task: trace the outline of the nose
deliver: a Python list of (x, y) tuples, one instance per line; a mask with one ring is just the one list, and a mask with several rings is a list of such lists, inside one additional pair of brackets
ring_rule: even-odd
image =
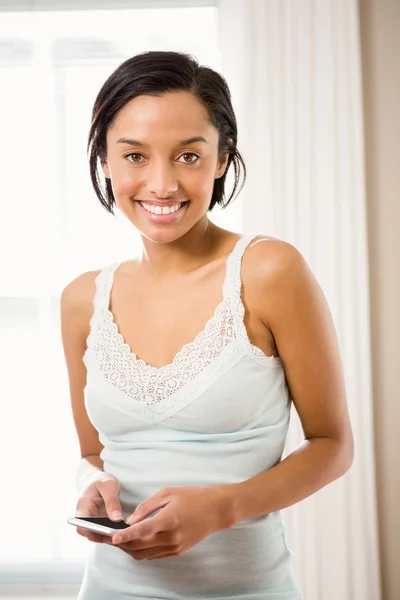
[(150, 169), (147, 170), (147, 187), (150, 192), (160, 198), (166, 198), (176, 192), (178, 188), (178, 182), (176, 177), (176, 173), (173, 166), (168, 164), (157, 162), (152, 165)]

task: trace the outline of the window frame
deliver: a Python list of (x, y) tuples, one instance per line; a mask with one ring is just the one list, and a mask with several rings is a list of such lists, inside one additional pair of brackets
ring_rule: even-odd
[(136, 9), (167, 8), (187, 8), (207, 6), (217, 6), (218, 0), (112, 0), (73, 0), (0, 0), (0, 12), (36, 11), (81, 10), (101, 10)]

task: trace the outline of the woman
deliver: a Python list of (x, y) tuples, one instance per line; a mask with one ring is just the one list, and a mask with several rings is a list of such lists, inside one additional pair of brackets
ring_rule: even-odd
[[(336, 334), (323, 294), (300, 253), (288, 243), (262, 235), (244, 236), (218, 227), (207, 218), (216, 203), (226, 206), (237, 190), (244, 165), (237, 148), (237, 126), (226, 82), (220, 75), (180, 52), (147, 52), (127, 60), (106, 80), (95, 102), (89, 140), (91, 178), (99, 200), (111, 214), (115, 205), (141, 234), (142, 252), (140, 258), (106, 266), (99, 271), (84, 273), (64, 288), (61, 301), (63, 342), (70, 383), (73, 413), (82, 455), (78, 471), (78, 516), (107, 515), (114, 520), (127, 519), (131, 526), (109, 537), (77, 529), (93, 543), (78, 599), (221, 598), (292, 600), (301, 598), (279, 511), (309, 496), (350, 469), (353, 445)], [(305, 438), (300, 447), (281, 462), (292, 400), (300, 417)], [(233, 162), (236, 185), (229, 199), (225, 200), (224, 186), (227, 172)]]

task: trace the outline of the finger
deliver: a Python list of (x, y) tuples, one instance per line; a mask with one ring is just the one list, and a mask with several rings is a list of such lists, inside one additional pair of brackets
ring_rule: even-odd
[(89, 541), (99, 543), (104, 543), (104, 542), (103, 538), (106, 537), (81, 527), (77, 527), (76, 529), (79, 535), (83, 536), (81, 537), (86, 537)]
[(77, 504), (75, 516), (79, 517), (91, 515), (92, 516), (96, 516), (97, 511), (96, 507), (91, 499), (86, 497), (81, 497)]
[(155, 515), (147, 518), (140, 522), (135, 524), (124, 530), (117, 532), (113, 537), (113, 543), (120, 544), (135, 539), (155, 536), (156, 535), (162, 532), (167, 532), (171, 533), (177, 527), (176, 519), (172, 511), (167, 507), (162, 508)]
[(116, 480), (110, 480), (106, 481), (100, 481), (95, 484), (104, 501), (105, 506), (107, 514), (110, 519), (114, 521), (118, 521), (123, 519), (122, 508), (119, 499), (119, 493), (120, 489), (119, 484)]
[(141, 521), (156, 511), (157, 511), (164, 507), (168, 504), (170, 500), (169, 493), (167, 489), (163, 489), (151, 497), (144, 501), (138, 505), (133, 513), (127, 518), (126, 522), (131, 525), (132, 525)]
[(103, 514), (107, 516), (106, 512), (103, 498), (99, 495), (94, 496), (89, 495), (83, 496), (78, 500), (76, 508), (76, 516), (99, 516)]
[(113, 543), (125, 543), (137, 539), (152, 538), (162, 533), (166, 533), (170, 535), (174, 529), (174, 518), (172, 513), (166, 508), (155, 515), (116, 533), (113, 537)]
[(149, 549), (161, 546), (169, 547), (173, 547), (170, 533), (162, 532), (155, 536), (146, 538), (139, 538), (129, 542), (122, 544), (118, 544), (118, 547), (126, 549), (131, 551)]
[(166, 530), (167, 528), (164, 523), (164, 519), (160, 519), (156, 516), (122, 530), (116, 532), (112, 537), (112, 542), (116, 545), (125, 544), (134, 540), (139, 540), (145, 538), (154, 538), (159, 533)]

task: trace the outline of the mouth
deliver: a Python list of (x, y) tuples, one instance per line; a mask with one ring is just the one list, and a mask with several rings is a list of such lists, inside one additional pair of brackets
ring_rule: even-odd
[(146, 210), (152, 214), (161, 215), (165, 215), (172, 214), (178, 211), (184, 205), (188, 204), (189, 201), (185, 201), (172, 203), (171, 202), (167, 203), (160, 203), (148, 202), (137, 200), (135, 201), (143, 207)]
[(140, 207), (141, 213), (153, 223), (169, 223), (178, 219), (183, 215), (186, 210), (189, 201), (170, 203), (155, 203), (151, 202), (147, 203), (144, 201), (135, 200), (135, 203)]

